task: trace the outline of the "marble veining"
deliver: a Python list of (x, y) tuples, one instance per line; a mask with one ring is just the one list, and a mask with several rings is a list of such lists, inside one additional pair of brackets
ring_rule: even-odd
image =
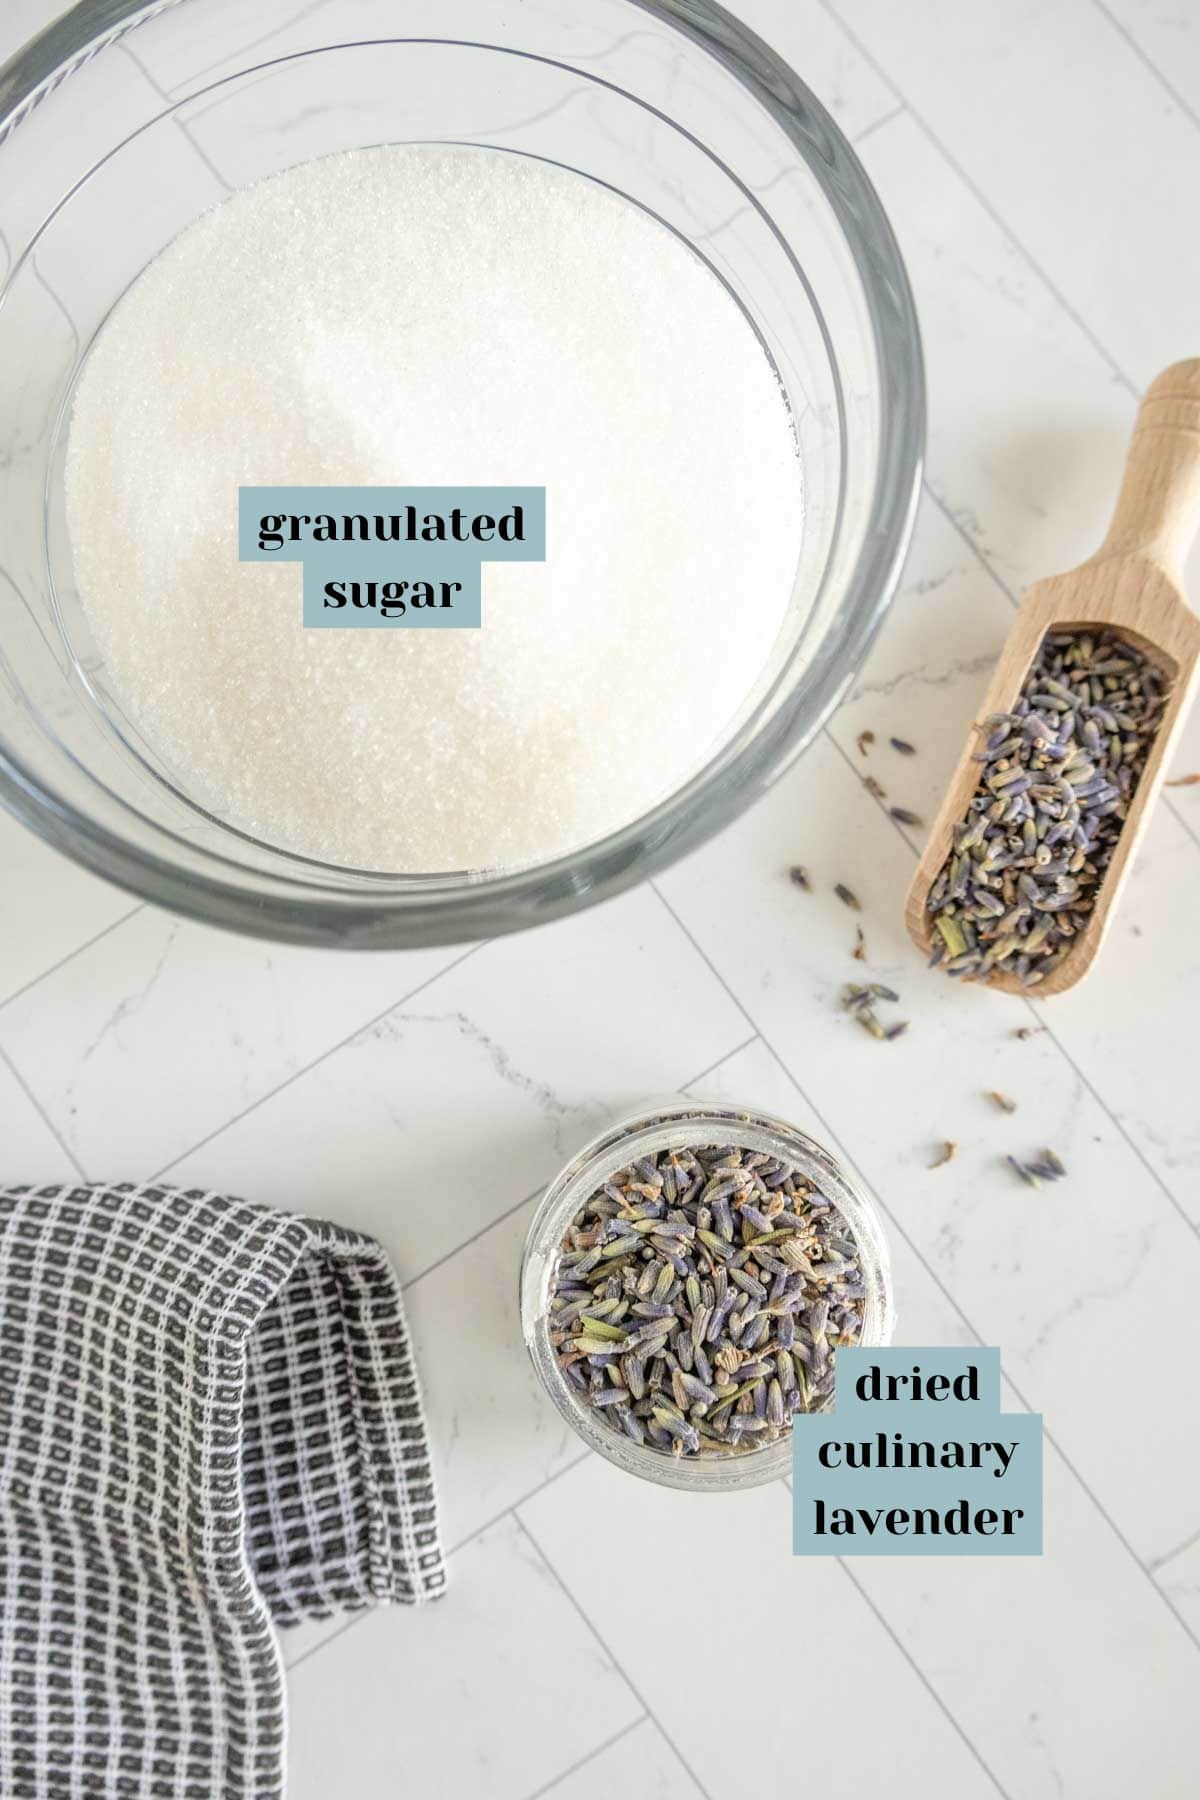
[[(1089, 555), (1103, 535), (1140, 389), (1171, 358), (1196, 353), (1200, 250), (1180, 228), (1181, 198), (1200, 187), (1200, 11), (1150, 0), (1013, 0), (1005, 11), (953, 0), (729, 0), (807, 79), (851, 137), (891, 216), (916, 290), (928, 363), (930, 423), (925, 497), (900, 595), (866, 665), (825, 733), (760, 806), (685, 864), (601, 909), (495, 944), (366, 958), (267, 946), (225, 936), (133, 904), (0, 818), (0, 1132), (8, 1180), (149, 1175), (221, 1186), (374, 1230), (400, 1267), (427, 1394), (454, 1585), (438, 1609), (327, 1621), (289, 1635), (293, 1800), (435, 1791), (452, 1800), (738, 1800), (755, 1745), (758, 1800), (814, 1790), (839, 1800), (878, 1791), (920, 1800), (1185, 1800), (1200, 1765), (1200, 1454), (1193, 1426), (1200, 1213), (1194, 1022), (1199, 1013), (1200, 787), (1171, 789), (1151, 828), (1098, 976), (1049, 1004), (962, 991), (920, 966), (901, 927), (900, 905), (923, 835), (888, 816), (891, 804), (931, 817), (1025, 584)], [(901, 1343), (1000, 1344), (1007, 1407), (1041, 1410), (1046, 1428), (1046, 1555), (1040, 1559), (792, 1561), (785, 1487), (707, 1500), (634, 1485), (581, 1449), (541, 1393), (523, 1354), (514, 1294), (522, 1241), (543, 1184), (607, 1116), (671, 1090), (773, 1108), (835, 1149), (879, 1201), (891, 1248)], [(860, 923), (871, 971), (901, 992), (908, 1037), (879, 1046), (837, 1010)], [(170, 152), (191, 192), (213, 198), (238, 172), (223, 157), (220, 102), (183, 113)], [(127, 81), (163, 103), (183, 79), (157, 44), (135, 35), (124, 44)], [(1049, 1142), (1068, 1163), (1069, 1179), (1034, 1195), (1014, 1180), (1004, 1158)], [(54, 0), (8, 0), (0, 57), (51, 17)], [(279, 47), (302, 47), (322, 6), (297, 4)], [(1189, 723), (1174, 773), (1200, 770), (1200, 717)], [(668, 94), (672, 67), (649, 37), (646, 74)], [(578, 55), (601, 66), (617, 46), (581, 36)], [(835, 880), (861, 894), (860, 916), (832, 897)], [(786, 881), (793, 861), (810, 868), (812, 895)], [(983, 1095), (995, 1087), (1019, 1102), (1004, 1116)], [(953, 1163), (929, 1167), (947, 1137), (959, 1144)], [(911, 759), (887, 749), (893, 733), (918, 745)]]

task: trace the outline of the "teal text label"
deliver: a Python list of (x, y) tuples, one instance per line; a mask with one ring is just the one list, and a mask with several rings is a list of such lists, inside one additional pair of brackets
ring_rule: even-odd
[(477, 628), (482, 624), (481, 571), (484, 562), (545, 560), (546, 534), (544, 487), (424, 487), (244, 486), (239, 489), (239, 558), (247, 562), (302, 562), (303, 623), (311, 628)]
[(1042, 1553), (1042, 1416), (1000, 1411), (1000, 1354), (997, 1348), (943, 1348), (847, 1349), (837, 1352), (836, 1410), (823, 1414), (796, 1414), (793, 1433), (794, 1549), (797, 1555), (1037, 1555)]

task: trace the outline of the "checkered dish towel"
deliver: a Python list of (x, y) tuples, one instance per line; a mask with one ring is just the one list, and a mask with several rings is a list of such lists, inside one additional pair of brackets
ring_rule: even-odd
[(427, 1439), (396, 1279), (379, 1245), (352, 1232), (206, 1193), (124, 1185), (0, 1190), (0, 1794), (7, 1800), (267, 1800), (284, 1792), (285, 1697), (280, 1654), (273, 1627), (381, 1600), (422, 1601), (444, 1585)]

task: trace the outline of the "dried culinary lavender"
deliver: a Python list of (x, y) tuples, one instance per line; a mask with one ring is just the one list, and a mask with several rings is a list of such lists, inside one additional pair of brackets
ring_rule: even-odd
[(981, 782), (964, 819), (955, 829), (952, 850), (931, 891), (928, 904), (935, 930), (932, 963), (957, 976), (986, 980), (995, 972), (1015, 975), (1026, 987), (1039, 983), (1059, 964), (1087, 920), (1156, 734), (1167, 695), (1167, 680), (1154, 664), (1115, 633), (1074, 630), (1048, 634), (1012, 712), (993, 716), (985, 723), (986, 743), (974, 759), (982, 764)]
[(909, 1028), (909, 1021), (899, 1021), (886, 1026), (879, 1020), (874, 1004), (877, 999), (898, 1004), (900, 997), (896, 991), (881, 983), (873, 982), (865, 985), (847, 984), (843, 987), (841, 999), (842, 1010), (848, 1012), (873, 1038), (892, 1041), (904, 1034)]
[(1006, 1159), (1013, 1170), (1027, 1185), (1037, 1188), (1044, 1181), (1053, 1181), (1066, 1177), (1067, 1171), (1059, 1156), (1050, 1148), (1042, 1150), (1040, 1158), (1023, 1161), (1010, 1154)]
[(562, 1375), (617, 1433), (673, 1456), (741, 1454), (780, 1438), (795, 1411), (821, 1411), (833, 1397), (835, 1350), (860, 1338), (866, 1289), (855, 1240), (840, 1213), (797, 1171), (766, 1153), (706, 1145), (642, 1158), (600, 1186), (570, 1223), (554, 1273), (548, 1331)]

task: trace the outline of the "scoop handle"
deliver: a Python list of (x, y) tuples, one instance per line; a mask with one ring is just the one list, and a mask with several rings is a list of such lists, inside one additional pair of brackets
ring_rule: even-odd
[(1097, 559), (1138, 555), (1152, 559), (1177, 580), (1200, 523), (1200, 361), (1198, 357), (1173, 364), (1157, 377), (1146, 392), (1138, 414), (1113, 520)]

